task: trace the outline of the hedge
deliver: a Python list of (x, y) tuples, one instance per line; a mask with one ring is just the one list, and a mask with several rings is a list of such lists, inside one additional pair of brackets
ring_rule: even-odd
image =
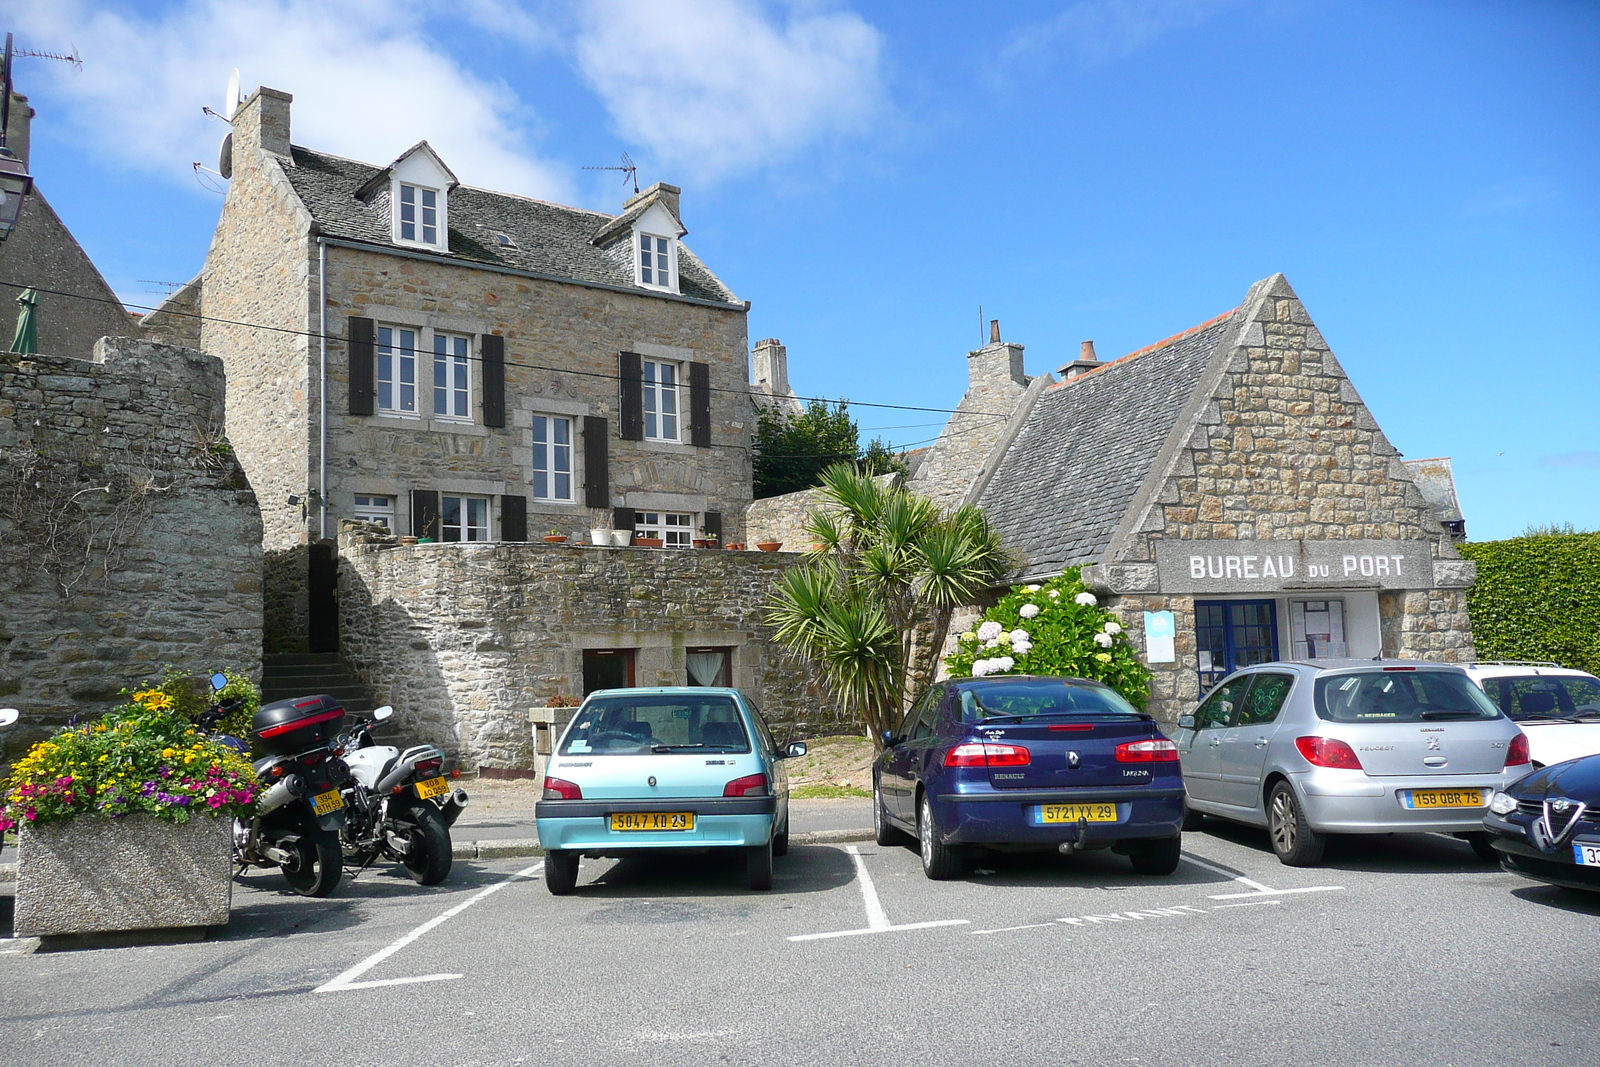
[(1478, 658), (1553, 661), (1567, 667), (1600, 673), (1600, 532), (1534, 535), (1493, 542), (1458, 545), (1461, 556), (1478, 564), (1477, 582), (1467, 599)]

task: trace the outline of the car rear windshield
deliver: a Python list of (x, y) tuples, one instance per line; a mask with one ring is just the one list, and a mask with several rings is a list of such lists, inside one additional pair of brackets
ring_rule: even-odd
[(959, 698), (963, 722), (974, 723), (1002, 717), (1021, 719), (1070, 715), (1110, 716), (1140, 718), (1141, 714), (1114, 690), (1100, 683), (1083, 679), (1037, 678), (1018, 678), (959, 689)]
[(1579, 676), (1541, 676), (1530, 675), (1483, 678), (1483, 686), (1490, 697), (1510, 718), (1519, 721), (1538, 721), (1556, 719), (1570, 719), (1590, 721), (1600, 717), (1600, 680)]
[(561, 755), (635, 754), (673, 751), (750, 752), (750, 741), (735, 701), (727, 695), (690, 696), (656, 695), (598, 697), (583, 705), (563, 740)]
[(1338, 722), (1414, 722), (1442, 720), (1484, 720), (1498, 718), (1500, 713), (1471, 680), (1459, 672), (1434, 670), (1398, 671), (1384, 670), (1327, 675), (1317, 679), (1315, 687), (1315, 707), (1320, 718)]

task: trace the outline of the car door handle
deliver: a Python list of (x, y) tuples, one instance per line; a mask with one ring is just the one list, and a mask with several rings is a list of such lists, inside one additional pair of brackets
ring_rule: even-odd
[(1260, 748), (1264, 747), (1269, 743), (1269, 739), (1265, 737), (1258, 737), (1254, 743), (1255, 747)]
[(1209, 741), (1209, 743), (1212, 747), (1216, 747), (1220, 745), (1221, 741), (1220, 737), (1213, 736)]

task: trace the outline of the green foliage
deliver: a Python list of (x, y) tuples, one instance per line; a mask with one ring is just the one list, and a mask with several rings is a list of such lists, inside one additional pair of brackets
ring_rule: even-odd
[(1559, 533), (1519, 537), (1501, 541), (1458, 545), (1461, 556), (1478, 564), (1477, 583), (1466, 595), (1475, 643), (1479, 658), (1553, 661), (1567, 667), (1600, 673), (1600, 533)]
[[(213, 703), (223, 700), (241, 698), (240, 706), (219, 722), (217, 731), (248, 742), (253, 717), (260, 705), (260, 692), (246, 676), (224, 668), (228, 683), (219, 694), (210, 689), (208, 678), (196, 677), (171, 665), (164, 669), (161, 681), (151, 687), (170, 697), (175, 712), (192, 722), (211, 707)], [(133, 695), (124, 690), (125, 697)]]
[(842, 461), (853, 462), (869, 475), (904, 471), (904, 465), (881, 439), (875, 439), (863, 449), (859, 445), (859, 427), (849, 415), (847, 400), (830, 406), (826, 401), (812, 400), (802, 413), (791, 417), (782, 412), (763, 408), (759, 414), (753, 447), (753, 490), (755, 500), (817, 487), (826, 468)]
[[(1136, 707), (1143, 708), (1148, 698), (1151, 673), (1142, 663), (1114, 615), (1098, 605), (1096, 597), (1085, 588), (1077, 567), (1045, 583), (1014, 587), (982, 619), (995, 626), (978, 627), (959, 636), (959, 650), (946, 658), (945, 668), (953, 678), (1007, 673), (1081, 677), (1106, 683)], [(979, 634), (999, 627), (999, 636), (984, 641)]]

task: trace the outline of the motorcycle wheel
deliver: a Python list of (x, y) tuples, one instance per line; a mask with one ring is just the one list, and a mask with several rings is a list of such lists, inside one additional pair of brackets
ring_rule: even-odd
[(299, 836), (294, 847), (299, 856), (293, 868), (284, 864), (281, 870), (292, 891), (300, 895), (312, 897), (326, 897), (334, 891), (342, 877), (343, 859), (338, 832), (323, 830), (310, 820), (298, 828)]
[(410, 815), (416, 820), (417, 828), (412, 837), (412, 844), (402, 861), (410, 877), (420, 885), (429, 886), (439, 884), (447, 877), (452, 866), (453, 852), (449, 830), (437, 808), (430, 803), (424, 803), (411, 810)]

